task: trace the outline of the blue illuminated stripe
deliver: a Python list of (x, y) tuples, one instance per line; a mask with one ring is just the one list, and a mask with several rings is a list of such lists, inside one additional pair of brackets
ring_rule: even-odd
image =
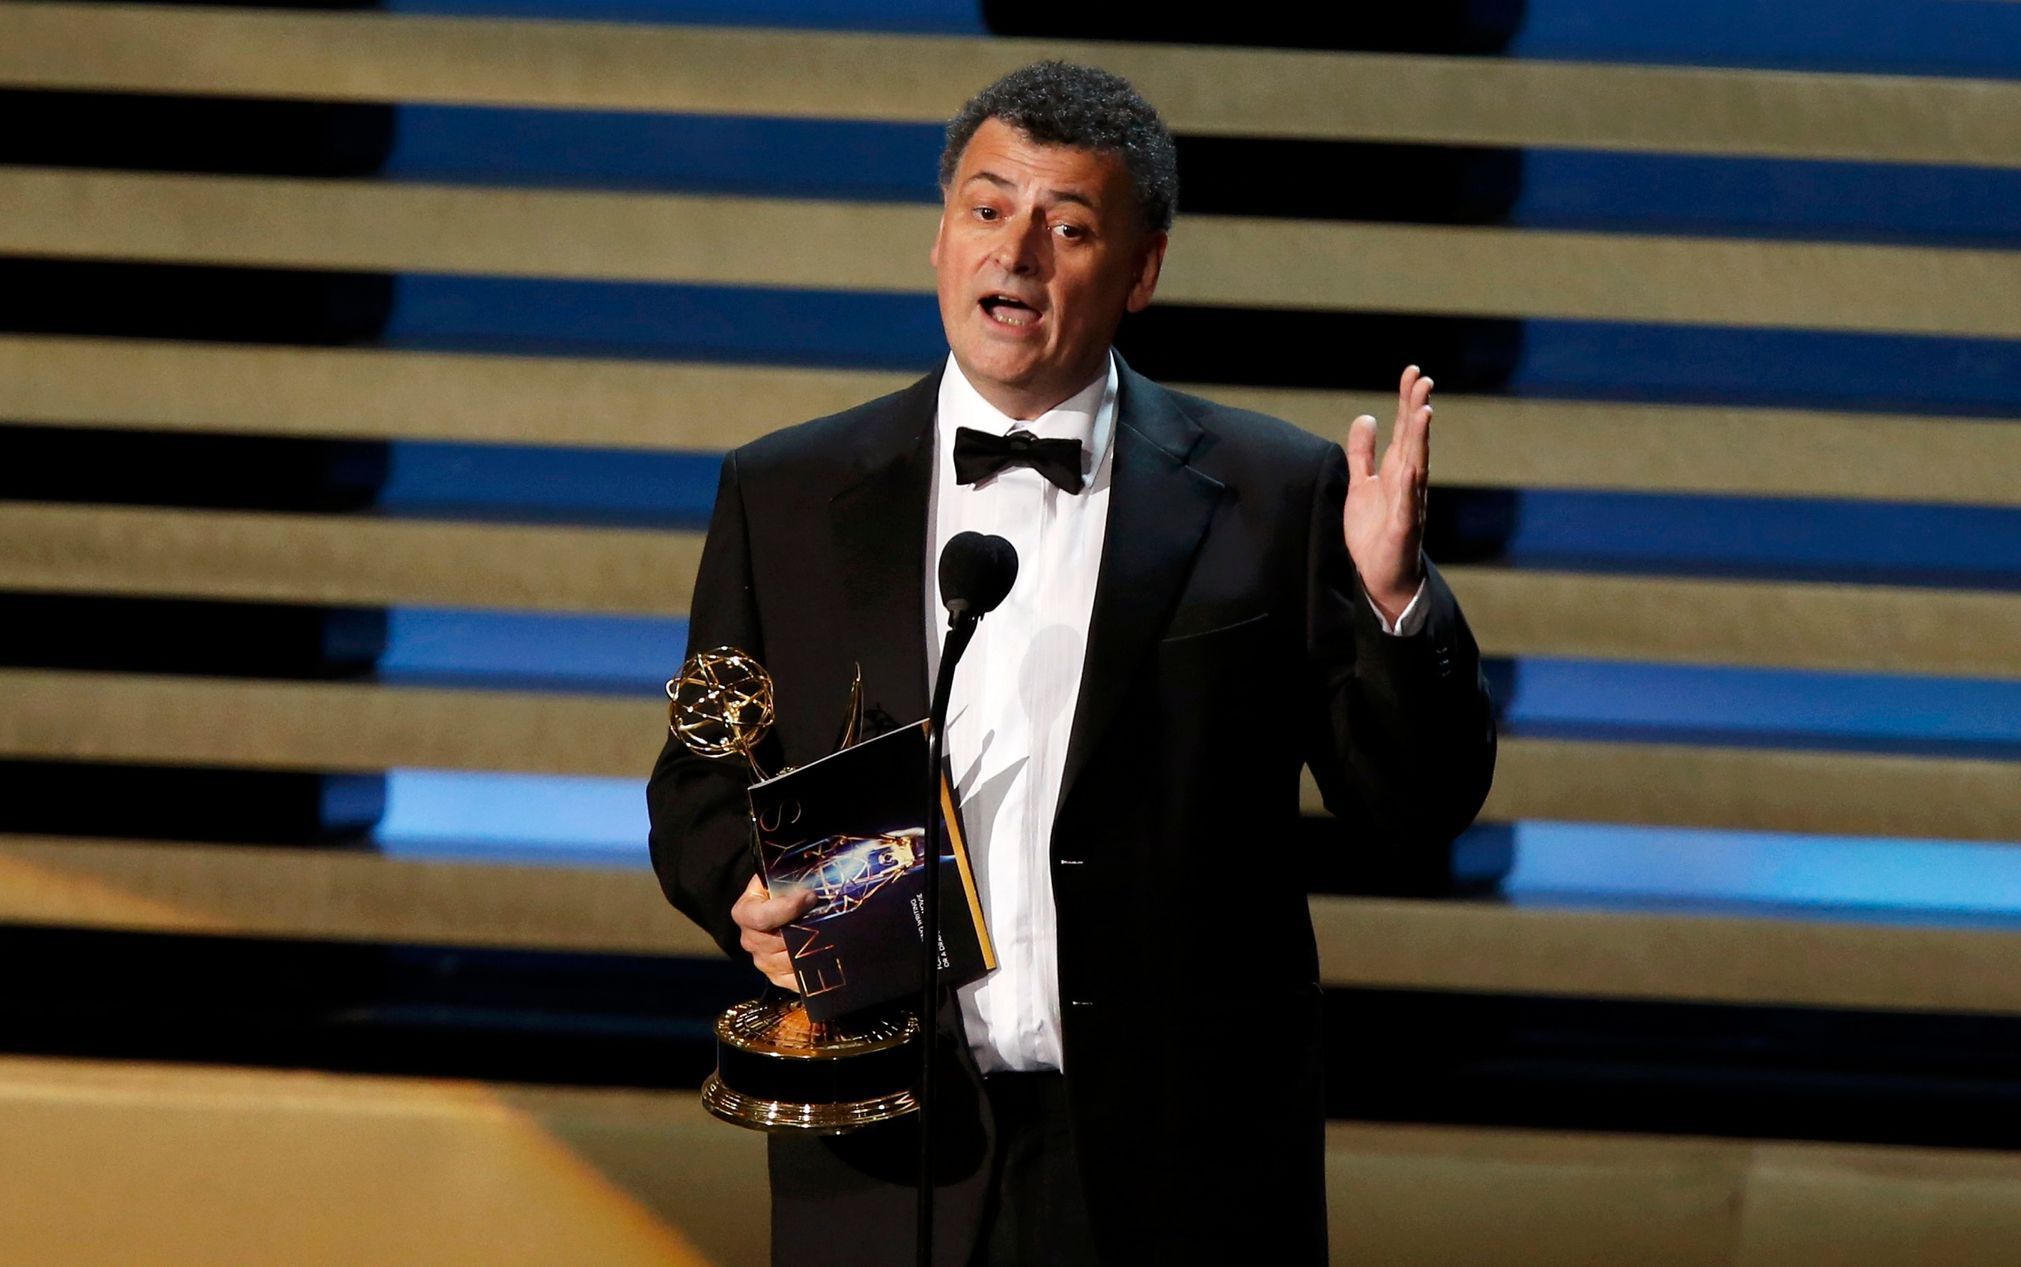
[(723, 458), (718, 453), (643, 451), (399, 441), (389, 445), (388, 472), (377, 497), (380, 508), (393, 513), (456, 516), (509, 512), (514, 518), (647, 524), (672, 528), (698, 528), (706, 526)]
[[(1837, 409), (1880, 412), (1950, 412), (2004, 416), (2021, 414), (2021, 341), (1796, 330), (1647, 325), (1563, 320), (1527, 320), (1522, 323), (1522, 349), (1507, 389), (1519, 395)], [(1874, 460), (1911, 460), (1909, 455), (1876, 454)]]
[(630, 866), (646, 866), (648, 825), (643, 787), (654, 753), (641, 751), (641, 775), (635, 779), (459, 772), (401, 769), (387, 774), (387, 808), (373, 839), (383, 853), (403, 858), (462, 858), (485, 861)]
[(1521, 227), (1879, 242), (2005, 246), (2021, 240), (2021, 171), (1972, 168), (1712, 156), (1662, 155), (1535, 149), (1524, 151), (1519, 192), (1508, 222)]
[(1570, 895), (1700, 902), (1802, 905), (2003, 914), (2021, 912), (2021, 846), (1544, 822), (1517, 823), (1514, 867), (1503, 890), (1517, 901), (1550, 902)]
[(1540, 659), (1516, 661), (1498, 700), (1512, 729), (1535, 729), (1594, 723), (1685, 730), (1724, 730), (1811, 738), (1815, 743), (1858, 737), (1900, 744), (1939, 738), (1957, 743), (2021, 747), (2021, 682), (1725, 667)]
[[(1608, 899), (1867, 907), (1877, 910), (2006, 914), (2021, 911), (2021, 848), (2001, 845), (1541, 822), (1516, 824), (1516, 865), (1504, 889), (1513, 900), (1528, 903)], [(389, 857), (511, 863), (645, 867), (647, 829), (643, 771), (637, 780), (396, 770), (388, 776), (388, 810), (374, 840)]]
[(1553, 59), (1683, 63), (1722, 66), (2006, 77), (2021, 75), (2021, 10), (2012, 4), (1982, 0), (1837, 0), (1828, 8), (1760, 0), (1697, 0), (1687, 5), (1648, 0), (1527, 0), (1523, 24), (1508, 51), (1515, 56)]
[[(1749, 576), (1999, 589), (2021, 588), (2021, 509), (1824, 500), (1517, 489), (1491, 505), (1501, 560), (1517, 566), (1671, 574)], [(697, 530), (707, 525), (721, 460), (717, 453), (616, 450), (400, 441), (388, 445), (387, 475), (378, 496), (379, 509), (394, 514), (611, 524)]]
[(1643, 573), (1693, 573), (2007, 589), (2021, 586), (2021, 509), (1823, 500), (1538, 490), (1515, 491), (1504, 558), (1520, 566), (1587, 567)]
[(688, 625), (685, 619), (415, 608), (395, 608), (388, 611), (387, 648), (379, 662), (379, 676), (388, 682), (471, 681), (501, 686), (543, 684), (576, 690), (636, 693), (643, 698), (653, 698), (677, 669), (685, 652)]
[(394, 108), (393, 144), (382, 174), (394, 180), (666, 190), (684, 192), (902, 202), (937, 202), (937, 166), (944, 135), (937, 125), (510, 108), (404, 105)]
[[(550, 355), (587, 355), (927, 371), (944, 359), (947, 346), (932, 294), (893, 294), (412, 274), (395, 279), (393, 305), (382, 340), (390, 346)], [(2021, 341), (1807, 331), (1530, 320), (1521, 323), (1521, 351), (1507, 389), (1518, 395), (2021, 416)]]
[[(1990, 752), (2021, 749), (2021, 681), (1535, 658), (1502, 663), (1497, 673), (1497, 699), (1508, 727), (1516, 733), (1571, 733), (1591, 728), (1654, 737), (1708, 737), (1716, 732), (1735, 742), (1747, 737), (1798, 747), (1870, 746), (1906, 751), (1933, 744)], [(391, 608), (380, 676), (390, 682), (451, 680), (498, 688), (535, 686), (656, 696), (686, 650), (687, 624), (683, 619), (418, 608)]]
[(392, 308), (381, 339), (390, 345), (432, 349), (608, 356), (927, 371), (946, 357), (946, 342), (933, 294), (887, 294), (409, 274), (396, 278)]
[[(1997, 0), (1838, 0), (1826, 21), (1814, 7), (1747, 0), (1702, 0), (1687, 7), (1644, 0), (1528, 0), (1510, 54), (1524, 57), (1990, 76), (2021, 74), (2021, 15)], [(978, 0), (670, 0), (380, 0), (388, 12), (476, 17), (509, 17), (977, 34), (986, 30)]]
[[(661, 191), (853, 201), (936, 203), (936, 171), (944, 137), (940, 125), (404, 104), (394, 109), (393, 145), (382, 172), (390, 180)], [(2021, 171), (1756, 157), (1670, 155), (1525, 149), (1508, 224), (1525, 227), (1796, 238), (2003, 245), (2021, 238), (2013, 208), (2021, 203)]]

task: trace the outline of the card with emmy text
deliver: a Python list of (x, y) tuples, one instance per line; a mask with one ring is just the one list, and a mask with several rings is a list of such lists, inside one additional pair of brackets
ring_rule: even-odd
[[(929, 756), (925, 722), (871, 738), (751, 787), (748, 795), (765, 882), (775, 895), (813, 888), (818, 898), (801, 919), (782, 929), (810, 1018), (828, 1020), (880, 1003), (918, 995), (924, 904), (924, 831), (922, 777)], [(939, 807), (945, 827), (940, 865), (940, 975), (944, 985), (964, 985), (996, 967), (951, 788), (942, 777)]]

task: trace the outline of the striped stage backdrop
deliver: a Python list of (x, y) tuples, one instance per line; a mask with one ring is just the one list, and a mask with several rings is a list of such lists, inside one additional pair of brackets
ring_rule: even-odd
[[(1443, 0), (1398, 16), (1318, 17), (1290, 4), (1193, 18), (1141, 3), (1055, 17), (957, 0), (446, 0), (210, 6), (17, 1), (0, 6), (0, 946), (31, 981), (0, 1006), (1, 1167), (0, 1262), (747, 1262), (763, 1255), (762, 1165), (751, 1141), (696, 1116), (709, 1017), (753, 983), (665, 905), (646, 865), (644, 789), (721, 452), (766, 431), (894, 389), (945, 356), (927, 263), (942, 121), (999, 72), (1049, 55), (1127, 74), (1180, 134), (1181, 214), (1159, 299), (1119, 340), (1138, 369), (1338, 438), (1416, 360), (1439, 380), (1432, 543), (1493, 663), (1504, 749), (1485, 819), (1445, 857), (1405, 870), (1371, 864), (1317, 815), (1284, 858), (1308, 868), (1335, 1038), (1334, 1237), (1339, 1262), (2005, 1263), (2021, 1224), (2021, 4), (1995, 0), (1782, 5)], [(81, 1195), (104, 1172), (139, 1193), (125, 1219)]]

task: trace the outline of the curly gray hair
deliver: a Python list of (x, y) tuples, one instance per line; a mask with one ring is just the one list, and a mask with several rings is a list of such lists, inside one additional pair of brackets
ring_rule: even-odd
[(1051, 60), (1027, 65), (999, 79), (974, 96), (948, 124), (938, 180), (944, 194), (952, 182), (962, 152), (985, 119), (998, 118), (1040, 144), (1061, 145), (1120, 155), (1126, 167), (1147, 226), (1160, 233), (1170, 229), (1176, 208), (1178, 189), (1176, 150), (1170, 133), (1154, 108), (1124, 78), (1097, 68)]

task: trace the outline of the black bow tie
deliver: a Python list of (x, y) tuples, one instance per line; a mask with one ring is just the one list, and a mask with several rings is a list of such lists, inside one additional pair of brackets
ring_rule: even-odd
[(1081, 461), (1082, 445), (1075, 439), (1041, 439), (1026, 431), (1015, 430), (1001, 437), (965, 426), (957, 429), (954, 453), (954, 463), (958, 483), (966, 485), (991, 477), (1012, 466), (1029, 466), (1065, 492), (1078, 493), (1082, 487)]

